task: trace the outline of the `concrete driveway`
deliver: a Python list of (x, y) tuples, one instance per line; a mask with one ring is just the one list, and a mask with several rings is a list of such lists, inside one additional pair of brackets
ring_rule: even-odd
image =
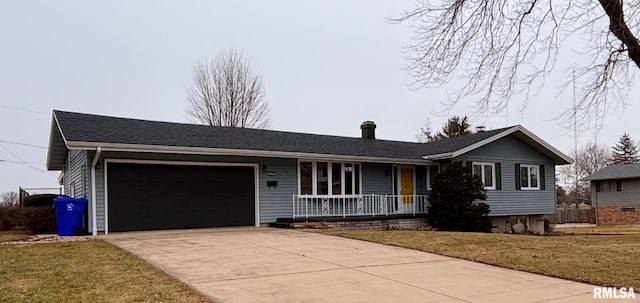
[(104, 239), (139, 256), (218, 302), (508, 302), (593, 302), (593, 286), (584, 284), (496, 267), (407, 249), (293, 230), (262, 228), (223, 228), (173, 231), (133, 232), (107, 235)]

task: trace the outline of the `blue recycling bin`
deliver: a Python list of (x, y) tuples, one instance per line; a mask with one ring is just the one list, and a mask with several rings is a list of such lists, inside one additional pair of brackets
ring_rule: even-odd
[(83, 216), (87, 203), (87, 199), (83, 198), (73, 198), (65, 196), (60, 196), (54, 199), (54, 205), (56, 213), (56, 222), (58, 234), (60, 236), (73, 236), (75, 231), (79, 230), (83, 231)]

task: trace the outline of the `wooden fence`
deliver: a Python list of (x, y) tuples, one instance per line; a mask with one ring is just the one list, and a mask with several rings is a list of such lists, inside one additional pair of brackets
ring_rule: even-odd
[(545, 215), (545, 219), (549, 220), (550, 224), (575, 223), (588, 223), (595, 224), (595, 208), (582, 208), (578, 209), (572, 208), (557, 208), (556, 215)]

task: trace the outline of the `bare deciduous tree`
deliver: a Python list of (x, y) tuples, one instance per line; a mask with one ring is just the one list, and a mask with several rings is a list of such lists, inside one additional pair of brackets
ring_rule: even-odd
[(18, 194), (15, 192), (5, 192), (0, 195), (0, 206), (13, 206), (18, 205)]
[(590, 189), (588, 181), (580, 181), (584, 178), (605, 167), (610, 164), (611, 152), (607, 146), (603, 145), (599, 145), (589, 142), (576, 153), (574, 152), (574, 158), (575, 162), (569, 166), (565, 166), (560, 169), (560, 174), (564, 180), (569, 195), (572, 199), (576, 199), (580, 198), (584, 200), (590, 200)]
[(222, 126), (256, 128), (269, 128), (269, 107), (265, 97), (261, 76), (251, 70), (249, 62), (239, 51), (231, 49), (223, 51), (215, 60), (197, 62), (193, 69), (193, 83), (187, 89), (187, 103), (186, 112), (190, 119), (197, 123), (214, 126)]
[[(583, 53), (592, 59), (575, 69), (578, 103), (575, 110), (577, 123), (585, 127), (598, 127), (598, 123), (612, 106), (623, 106), (630, 86), (640, 65), (640, 3), (636, 1), (608, 0), (591, 1), (585, 0), (564, 1), (544, 0), (445, 0), (439, 1), (417, 0), (417, 6), (391, 21), (408, 23), (415, 31), (414, 41), (406, 48), (405, 55), (410, 61), (408, 69), (415, 78), (417, 87), (422, 87), (447, 83), (455, 76), (463, 77), (467, 81), (445, 105), (445, 112), (450, 111), (457, 102), (466, 97), (475, 99), (474, 114), (486, 116), (501, 113), (506, 109), (514, 93), (526, 96), (521, 108), (526, 107), (530, 95), (544, 86), (546, 78), (555, 66), (561, 47), (570, 47), (576, 52)], [(565, 118), (574, 115), (574, 105), (559, 115)], [(561, 91), (575, 81), (571, 79), (561, 85)], [(575, 41), (583, 40), (585, 45), (576, 45)]]

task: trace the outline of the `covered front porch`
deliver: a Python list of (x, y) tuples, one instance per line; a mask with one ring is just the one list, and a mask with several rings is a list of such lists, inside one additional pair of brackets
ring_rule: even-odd
[(294, 194), (292, 199), (293, 215), (293, 219), (301, 218), (334, 217), (349, 217), (403, 215), (413, 215), (426, 213), (428, 203), (426, 195), (393, 195), (389, 194), (335, 195), (300, 195)]

